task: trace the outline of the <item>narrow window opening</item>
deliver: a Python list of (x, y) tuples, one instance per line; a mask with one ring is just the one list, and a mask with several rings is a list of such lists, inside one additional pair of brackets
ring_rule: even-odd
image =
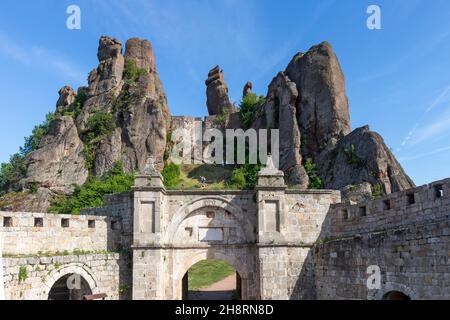
[(412, 194), (407, 194), (407, 201), (408, 205), (409, 205), (415, 204), (415, 196), (412, 192)]
[(44, 218), (34, 218), (34, 227), (42, 227), (44, 226), (43, 219)]
[(3, 227), (12, 227), (13, 225), (12, 221), (12, 217), (3, 217)]
[(348, 210), (347, 209), (343, 209), (345, 210), (342, 210), (343, 219), (346, 220), (348, 220), (349, 216)]
[(366, 206), (361, 207), (359, 209), (359, 213), (360, 217), (365, 217), (367, 214), (367, 210)]
[(435, 192), (436, 198), (442, 198), (444, 196), (444, 192), (443, 187), (442, 185), (438, 185), (433, 188), (435, 188)]
[(88, 220), (88, 228), (95, 228), (95, 220)]
[(70, 220), (66, 218), (62, 218), (64, 219), (61, 219), (61, 227), (64, 228), (68, 228), (70, 224)]

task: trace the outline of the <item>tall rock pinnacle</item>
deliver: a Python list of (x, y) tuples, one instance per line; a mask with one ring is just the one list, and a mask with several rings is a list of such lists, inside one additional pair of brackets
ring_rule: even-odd
[(208, 74), (208, 78), (205, 82), (207, 89), (207, 106), (209, 115), (216, 115), (221, 114), (225, 112), (229, 113), (233, 112), (235, 108), (229, 99), (228, 92), (228, 87), (225, 82), (223, 72), (218, 65), (210, 70)]
[(296, 105), (297, 110), (297, 114), (304, 143), (302, 147), (305, 156), (312, 157), (326, 145), (331, 138), (337, 138), (346, 135), (350, 132), (350, 122), (348, 101), (345, 90), (345, 81), (344, 76), (337, 58), (330, 44), (326, 42), (313, 47), (305, 54), (300, 53), (295, 56), (289, 64), (285, 71), (286, 75), (296, 84), (299, 95)]

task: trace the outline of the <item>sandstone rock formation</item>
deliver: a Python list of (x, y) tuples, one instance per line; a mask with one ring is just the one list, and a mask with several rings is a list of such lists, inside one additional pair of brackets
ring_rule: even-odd
[[(108, 173), (119, 160), (127, 172), (143, 171), (148, 159), (152, 158), (156, 169), (162, 171), (164, 163), (164, 154), (167, 150), (167, 138), (172, 122), (165, 92), (157, 71), (152, 47), (149, 41), (136, 38), (128, 39), (123, 55), (121, 41), (103, 35), (99, 40), (98, 55), (99, 65), (89, 74), (88, 87), (79, 88), (77, 94), (68, 86), (61, 88), (56, 106), (57, 116), (51, 123), (48, 132), (41, 141), (39, 148), (28, 155), (28, 167), (26, 176), (20, 183), (25, 190), (38, 188), (36, 194), (24, 194), (20, 204), (8, 200), (6, 208), (41, 211), (46, 211), (54, 194), (70, 194), (74, 189), (74, 185), (82, 185), (91, 174), (101, 177)], [(310, 180), (304, 166), (308, 158), (312, 160), (325, 188), (344, 190), (344, 198), (354, 201), (368, 197), (374, 192), (390, 193), (414, 187), (414, 183), (407, 175), (379, 135), (364, 127), (351, 132), (348, 101), (345, 91), (345, 80), (337, 58), (330, 44), (325, 42), (311, 48), (307, 53), (297, 53), (283, 72), (279, 72), (269, 85), (265, 104), (256, 109), (251, 127), (255, 129), (280, 129), (280, 169), (284, 171), (287, 184), (306, 189)], [(209, 73), (206, 81), (208, 116), (202, 127), (217, 127), (221, 130), (241, 128), (240, 118), (234, 105), (229, 100), (227, 87), (222, 70), (217, 65)], [(87, 134), (92, 117), (101, 113), (111, 119), (109, 131), (93, 137)], [(219, 125), (214, 121), (223, 114), (229, 114), (225, 123)], [(252, 83), (248, 81), (243, 90), (244, 96), (252, 91)], [(86, 99), (79, 99), (81, 93)]]
[(84, 183), (88, 176), (88, 172), (85, 166), (85, 160), (83, 154), (83, 143), (80, 138), (76, 127), (73, 118), (69, 116), (59, 116), (52, 122), (48, 133), (41, 142), (39, 149), (29, 154), (28, 159), (28, 164), (27, 177), (23, 182), (25, 186), (31, 183), (36, 183), (42, 188), (47, 188), (53, 192), (62, 193), (68, 193), (72, 192), (76, 184), (80, 185)]
[(88, 79), (87, 99), (84, 104), (81, 112), (77, 119), (77, 124), (82, 131), (85, 127), (90, 115), (98, 111), (111, 112), (116, 98), (120, 92), (123, 84), (124, 60), (122, 53), (122, 45), (119, 40), (105, 36), (102, 36), (99, 41), (98, 53), (97, 55), (99, 62), (98, 67), (90, 72)]
[(303, 152), (306, 157), (312, 157), (326, 145), (331, 138), (338, 138), (350, 132), (350, 122), (348, 101), (345, 90), (345, 83), (344, 76), (337, 58), (330, 44), (326, 42), (313, 47), (306, 53), (298, 53), (289, 64), (285, 71), (286, 75), (294, 82), (296, 83), (299, 96), (296, 103), (298, 119), (303, 137), (304, 143), (302, 147)]
[[(367, 127), (358, 129), (351, 133), (348, 101), (345, 90), (344, 76), (336, 56), (330, 44), (325, 42), (311, 48), (308, 52), (296, 54), (284, 72), (279, 73), (270, 85), (263, 111), (265, 116), (256, 115), (252, 128), (256, 129), (265, 128), (280, 128), (280, 168), (285, 171), (287, 183), (304, 188), (308, 187), (308, 181), (302, 164), (309, 158), (313, 161), (322, 180), (324, 188), (351, 190), (360, 185), (363, 190), (356, 197), (367, 196), (367, 184), (370, 184), (372, 189), (381, 187), (382, 193), (389, 193), (414, 187), (412, 180), (406, 175), (401, 166), (387, 147), (380, 135), (370, 131)], [(344, 197), (355, 198), (350, 192), (344, 193)]]
[(265, 105), (263, 107), (266, 112), (266, 129), (279, 129), (280, 140), (279, 145), (279, 168), (285, 172), (286, 182), (291, 185), (296, 185), (302, 188), (307, 188), (309, 179), (302, 164), (302, 156), (300, 150), (301, 140), (299, 127), (297, 121), (295, 105), (298, 95), (295, 83), (291, 81), (281, 71), (270, 83)]
[(235, 111), (234, 105), (230, 102), (228, 94), (228, 87), (225, 82), (223, 72), (218, 65), (210, 70), (208, 74), (208, 78), (205, 82), (207, 89), (207, 106), (209, 115), (217, 115), (225, 113), (230, 113)]
[(252, 93), (253, 86), (252, 82), (248, 81), (245, 85), (243, 89), (243, 97), (250, 93)]
[[(157, 73), (152, 46), (149, 41), (136, 38), (129, 39), (126, 44), (125, 56), (122, 55), (122, 45), (118, 40), (106, 37), (101, 37), (99, 45), (99, 67), (90, 73), (88, 98), (78, 119), (82, 130), (92, 114), (99, 111), (109, 113), (113, 113), (117, 128), (109, 135), (100, 141), (94, 160), (93, 173), (98, 176), (102, 176), (111, 170), (117, 161), (123, 161), (125, 170), (129, 172), (142, 170), (148, 157), (154, 157), (156, 166), (160, 171), (163, 166), (163, 157), (166, 144), (166, 134), (170, 124), (170, 114), (164, 89)], [(126, 62), (131, 62), (131, 68), (138, 70), (139, 76), (135, 79), (127, 79), (123, 77)]]
[(387, 194), (411, 188), (415, 186), (413, 182), (406, 174), (390, 150), (385, 144), (382, 137), (377, 133), (370, 131), (369, 126), (356, 129), (348, 135), (338, 141), (331, 142), (316, 158), (316, 162), (319, 166), (320, 175), (324, 178), (324, 187), (332, 189), (341, 189), (347, 186), (359, 184), (365, 182), (370, 183), (373, 187), (377, 185), (381, 186), (383, 191)]
[[(90, 73), (87, 87), (78, 90), (86, 94), (86, 99), (77, 112), (73, 112), (76, 95), (73, 89), (66, 86), (61, 89), (57, 105), (57, 118), (51, 122), (49, 132), (44, 136), (38, 149), (28, 155), (28, 166), (26, 177), (21, 183), (25, 190), (31, 185), (38, 188), (39, 192), (24, 199), (20, 208), (26, 211), (38, 208), (43, 212), (49, 207), (52, 196), (56, 194), (69, 194), (74, 191), (74, 186), (84, 184), (91, 168), (91, 174), (101, 177), (108, 173), (117, 161), (122, 161), (127, 172), (142, 171), (148, 158), (153, 157), (157, 170), (162, 170), (164, 153), (166, 146), (166, 136), (170, 126), (170, 113), (164, 89), (157, 73), (153, 51), (150, 42), (134, 38), (127, 41), (125, 55), (123, 55), (120, 41), (103, 35), (99, 42), (98, 54), (99, 66)], [(93, 137), (86, 134), (90, 118), (100, 113), (111, 116), (115, 125), (115, 129), (103, 135)], [(92, 150), (92, 162), (88, 167), (86, 149)], [(78, 117), (62, 116), (67, 110)], [(126, 74), (126, 68), (130, 68)]]
[(58, 113), (62, 113), (67, 111), (71, 112), (70, 108), (75, 100), (76, 94), (74, 90), (69, 86), (65, 86), (59, 90), (59, 98), (56, 104), (56, 110)]

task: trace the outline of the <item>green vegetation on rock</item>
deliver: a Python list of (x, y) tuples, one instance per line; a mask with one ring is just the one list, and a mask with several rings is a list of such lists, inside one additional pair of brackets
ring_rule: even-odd
[(0, 196), (10, 192), (19, 190), (18, 182), (25, 177), (27, 168), (26, 156), (30, 153), (38, 149), (42, 139), (48, 132), (51, 123), (55, 118), (55, 113), (48, 113), (45, 120), (42, 124), (35, 126), (30, 136), (25, 138), (25, 142), (18, 153), (12, 155), (9, 162), (1, 164), (0, 171)]
[(139, 68), (136, 65), (135, 61), (130, 59), (127, 59), (125, 63), (123, 74), (123, 77), (128, 84), (136, 82), (139, 78), (140, 77), (147, 74), (147, 72), (145, 69)]
[(229, 116), (229, 111), (227, 109), (223, 109), (221, 114), (217, 115), (216, 116), (214, 120), (215, 124), (223, 126), (225, 126), (228, 120)]
[(239, 118), (241, 122), (243, 129), (247, 129), (250, 128), (254, 120), (258, 110), (265, 102), (265, 96), (258, 96), (253, 93), (247, 93), (242, 99), (239, 105), (240, 108), (239, 113)]
[(23, 282), (28, 278), (28, 274), (26, 266), (22, 265), (21, 267), (20, 265), (18, 277), (19, 282)]
[(344, 153), (345, 153), (347, 161), (348, 164), (354, 166), (362, 166), (365, 164), (365, 160), (357, 156), (354, 144), (353, 144), (348, 148), (344, 149)]
[(375, 198), (375, 199), (383, 196), (383, 189), (381, 185), (382, 184), (376, 183), (378, 184), (373, 185), (372, 197)]
[(50, 212), (72, 214), (79, 214), (81, 209), (88, 208), (100, 207), (104, 205), (104, 195), (109, 194), (127, 192), (131, 191), (134, 181), (134, 175), (125, 173), (121, 162), (117, 162), (112, 170), (105, 178), (101, 179), (93, 176), (89, 177), (87, 182), (82, 187), (77, 186), (72, 196), (61, 196), (55, 199), (49, 210)]
[(84, 143), (84, 152), (86, 160), (86, 167), (88, 170), (92, 170), (94, 165), (95, 156), (95, 152), (98, 147), (100, 142), (106, 137), (112, 134), (116, 127), (114, 118), (112, 114), (103, 112), (96, 112), (89, 118), (86, 125), (86, 129), (84, 130), (82, 135)]
[(314, 164), (312, 159), (308, 158), (305, 163), (304, 167), (307, 174), (309, 178), (309, 184), (308, 188), (311, 189), (321, 189), (323, 188), (323, 184), (322, 180), (318, 174), (317, 172), (317, 168), (316, 164)]

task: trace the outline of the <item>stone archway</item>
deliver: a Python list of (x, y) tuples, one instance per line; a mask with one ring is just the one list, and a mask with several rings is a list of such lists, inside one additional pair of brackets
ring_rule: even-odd
[(377, 290), (370, 290), (367, 295), (368, 300), (394, 300), (389, 298), (407, 298), (406, 300), (416, 300), (420, 299), (415, 290), (405, 285), (393, 282), (388, 282), (384, 284), (383, 283), (381, 289)]
[(198, 249), (197, 252), (190, 251), (189, 253), (185, 254), (181, 264), (174, 271), (173, 280), (174, 278), (174, 299), (181, 299), (183, 295), (183, 279), (186, 273), (192, 266), (201, 261), (210, 259), (223, 260), (236, 270), (239, 276), (240, 284), (240, 288), (236, 289), (240, 291), (240, 296), (243, 301), (249, 298), (249, 282), (253, 279), (249, 279), (250, 275), (254, 275), (249, 268), (253, 267), (238, 259), (239, 254), (238, 254), (232, 250), (220, 249)]
[(172, 218), (167, 230), (165, 241), (168, 244), (173, 244), (175, 236), (183, 221), (193, 213), (202, 208), (220, 208), (231, 214), (239, 223), (239, 225), (242, 229), (242, 233), (246, 238), (246, 242), (249, 243), (254, 241), (253, 237), (251, 236), (254, 232), (252, 223), (239, 207), (232, 204), (226, 199), (219, 196), (204, 196), (195, 199), (179, 208)]
[(402, 300), (404, 301), (411, 300), (411, 298), (402, 292), (398, 291), (390, 291), (383, 295), (383, 300)]
[[(92, 291), (89, 285), (85, 279), (81, 276), (77, 274), (68, 274), (59, 279), (55, 283), (50, 290), (48, 296), (48, 300), (82, 300), (85, 295), (91, 295)], [(69, 287), (68, 284), (72, 286), (74, 287)]]
[(52, 271), (48, 276), (44, 284), (43, 297), (44, 299), (48, 299), (52, 290), (61, 280), (61, 279), (65, 279), (71, 275), (77, 275), (81, 277), (81, 283), (85, 288), (89, 288), (89, 293), (94, 294), (98, 293), (98, 282), (95, 276), (91, 270), (85, 265), (80, 263), (71, 263), (66, 265), (65, 265), (58, 269)]

